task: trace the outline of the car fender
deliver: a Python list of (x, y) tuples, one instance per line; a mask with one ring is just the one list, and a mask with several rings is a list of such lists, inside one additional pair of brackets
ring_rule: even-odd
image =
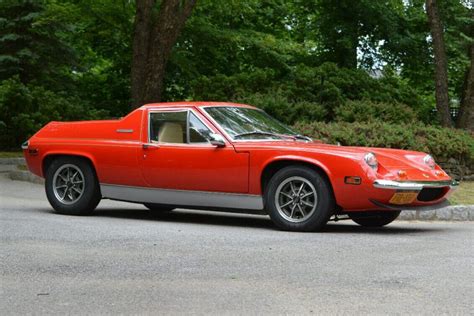
[(41, 158), (41, 176), (43, 177), (47, 176), (44, 173), (43, 166), (46, 159), (51, 156), (61, 155), (62, 156), (73, 156), (82, 157), (87, 159), (92, 163), (92, 167), (93, 167), (96, 173), (97, 173), (97, 162), (95, 158), (91, 153), (83, 151), (73, 150), (50, 150), (45, 153)]
[(272, 157), (265, 161), (260, 171), (259, 175), (259, 179), (261, 179), (264, 170), (271, 164), (280, 161), (291, 161), (310, 164), (315, 166), (323, 170), (331, 184), (334, 188), (334, 185), (332, 177), (332, 173), (326, 165), (319, 160), (314, 158), (302, 156), (294, 155), (281, 155)]

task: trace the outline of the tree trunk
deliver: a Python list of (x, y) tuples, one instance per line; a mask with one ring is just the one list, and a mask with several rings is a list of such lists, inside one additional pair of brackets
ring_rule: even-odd
[(132, 69), (132, 107), (134, 108), (146, 103), (155, 102), (160, 102), (164, 85), (164, 81), (166, 66), (174, 46), (186, 22), (189, 17), (197, 0), (162, 0), (160, 4), (159, 12), (156, 20), (153, 20), (152, 10), (156, 0), (137, 0), (137, 8), (135, 24)]
[[(334, 54), (338, 65), (340, 67), (351, 69), (357, 69), (357, 50), (359, 41), (359, 37), (355, 31), (351, 31), (354, 33), (346, 34), (339, 39), (335, 45), (336, 49)], [(353, 27), (357, 28), (357, 25)]]
[(449, 106), (448, 84), (447, 65), (447, 60), (443, 34), (443, 27), (441, 23), (436, 0), (426, 0), (426, 7), (433, 44), (435, 71), (435, 81), (436, 85), (435, 89), (436, 105), (441, 121), (442, 126), (447, 127), (451, 127), (452, 123)]
[(131, 100), (133, 109), (143, 104), (143, 100), (144, 86), (147, 74), (146, 68), (147, 64), (151, 32), (150, 32), (152, 24), (152, 11), (155, 4), (155, 0), (136, 0), (136, 12), (134, 24), (133, 45), (133, 52), (131, 74)]
[(457, 127), (465, 129), (474, 132), (474, 44), (471, 44), (469, 54), (471, 62), (465, 78), (464, 87), (461, 102), (460, 110), (459, 115), (457, 121)]

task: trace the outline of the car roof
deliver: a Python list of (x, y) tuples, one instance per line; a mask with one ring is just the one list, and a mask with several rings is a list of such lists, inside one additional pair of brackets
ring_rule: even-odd
[(159, 107), (200, 107), (208, 106), (217, 107), (239, 107), (254, 108), (256, 107), (244, 104), (243, 104), (228, 102), (217, 102), (197, 101), (181, 101), (177, 102), (170, 102), (152, 103), (143, 105), (141, 108), (145, 109)]

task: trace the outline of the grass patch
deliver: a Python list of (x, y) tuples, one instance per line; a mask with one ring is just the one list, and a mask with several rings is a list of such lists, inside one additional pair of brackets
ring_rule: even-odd
[(8, 152), (0, 151), (0, 158), (14, 158), (23, 157), (23, 153), (21, 152)]
[(452, 204), (463, 205), (473, 205), (474, 203), (474, 181), (468, 181), (464, 182), (461, 182), (457, 190), (453, 193), (449, 199)]

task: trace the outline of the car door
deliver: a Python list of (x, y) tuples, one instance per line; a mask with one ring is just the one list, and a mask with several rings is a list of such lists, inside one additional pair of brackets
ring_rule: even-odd
[(219, 133), (203, 116), (192, 108), (177, 108), (173, 109), (150, 109), (147, 115), (145, 137), (140, 157), (142, 174), (146, 182), (150, 187), (162, 189), (218, 192), (233, 193), (248, 193), (248, 173), (249, 157), (247, 153), (237, 153), (232, 145), (226, 139), (224, 147), (217, 147), (209, 142), (209, 135), (213, 133)]

